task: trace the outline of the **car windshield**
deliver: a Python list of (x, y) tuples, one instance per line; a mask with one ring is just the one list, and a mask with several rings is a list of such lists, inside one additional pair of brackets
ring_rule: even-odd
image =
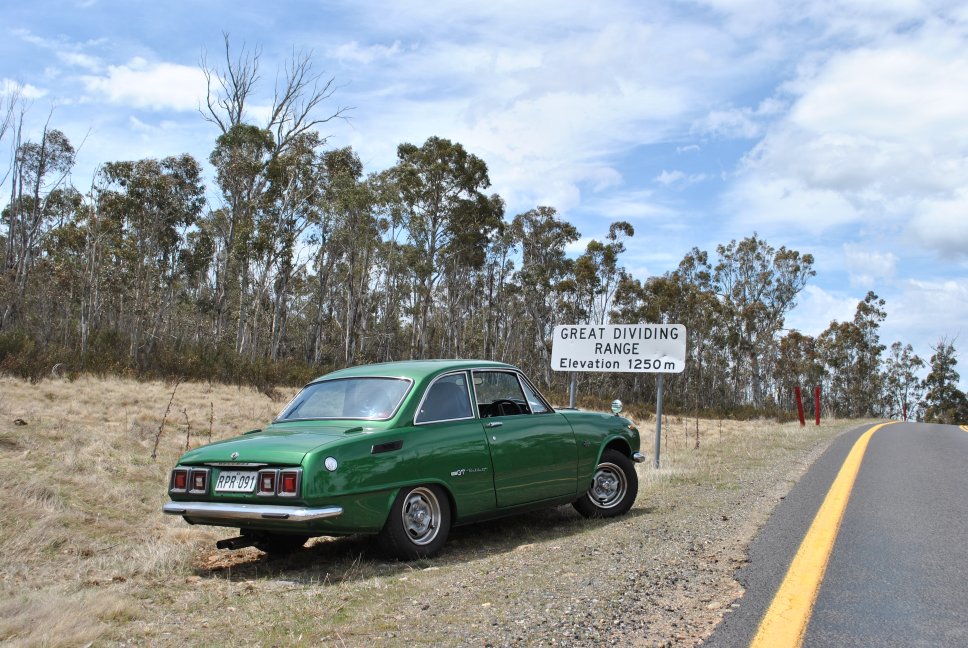
[(384, 420), (390, 418), (399, 406), (411, 383), (409, 380), (394, 378), (351, 378), (326, 380), (306, 385), (280, 414), (276, 421), (308, 419), (353, 419)]

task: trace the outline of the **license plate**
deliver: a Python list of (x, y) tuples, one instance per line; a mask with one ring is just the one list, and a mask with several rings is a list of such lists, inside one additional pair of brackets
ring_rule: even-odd
[(219, 475), (215, 487), (215, 492), (253, 492), (257, 482), (257, 473), (250, 471), (222, 471)]

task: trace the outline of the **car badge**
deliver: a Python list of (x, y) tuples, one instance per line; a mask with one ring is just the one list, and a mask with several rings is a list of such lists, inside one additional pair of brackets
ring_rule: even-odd
[(239, 453), (237, 452), (233, 452), (230, 457), (232, 461), (238, 459), (239, 455)]

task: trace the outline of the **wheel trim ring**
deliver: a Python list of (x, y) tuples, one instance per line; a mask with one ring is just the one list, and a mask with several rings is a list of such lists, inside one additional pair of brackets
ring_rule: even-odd
[[(628, 481), (625, 474), (618, 465), (610, 462), (603, 462), (597, 467), (593, 477), (593, 482), (587, 494), (590, 501), (599, 508), (604, 509), (614, 508), (623, 500), (628, 490)], [(614, 479), (616, 483), (614, 490), (602, 491), (606, 493), (604, 497), (598, 497), (599, 490), (598, 485), (601, 478)]]
[(404, 530), (410, 541), (416, 545), (423, 546), (432, 543), (439, 533), (441, 520), (441, 510), (438, 498), (431, 490), (422, 487), (413, 489), (404, 500), (401, 513)]

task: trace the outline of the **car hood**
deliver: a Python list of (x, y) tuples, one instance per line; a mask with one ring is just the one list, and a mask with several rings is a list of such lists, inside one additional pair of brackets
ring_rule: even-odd
[(308, 425), (303, 424), (296, 427), (286, 425), (270, 427), (264, 430), (207, 445), (187, 452), (180, 459), (180, 464), (195, 464), (215, 462), (259, 463), (289, 465), (299, 465), (307, 453), (333, 443), (339, 439), (344, 438), (347, 432), (363, 431), (358, 424), (331, 424)]

